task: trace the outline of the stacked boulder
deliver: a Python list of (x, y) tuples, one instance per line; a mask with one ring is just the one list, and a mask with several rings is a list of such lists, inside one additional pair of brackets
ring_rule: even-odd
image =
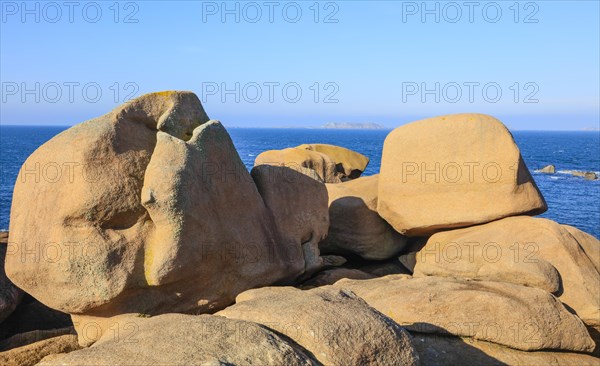
[[(543, 213), (548, 207), (530, 174), (510, 133), (502, 123), (487, 115), (461, 114), (433, 118), (405, 125), (391, 132), (385, 140), (380, 175), (327, 185), (330, 204), (330, 234), (320, 245), (322, 253), (338, 254), (373, 261), (396, 256), (411, 275), (396, 275), (375, 279), (353, 267), (315, 276), (305, 288), (334, 283), (337, 288), (353, 291), (370, 305), (392, 318), (423, 342), (414, 341), (423, 362), (431, 364), (450, 364), (461, 357), (430, 357), (432, 352), (447, 352), (450, 343), (474, 362), (498, 364), (503, 360), (518, 362), (554, 362), (560, 364), (593, 364), (599, 361), (582, 353), (598, 353), (598, 333), (600, 318), (600, 241), (577, 229), (548, 220), (528, 216)], [(458, 345), (468, 341), (477, 352), (468, 352)], [(339, 281), (343, 277), (357, 279)]]
[(373, 307), (391, 318), (410, 332), (422, 365), (454, 365), (458, 364), (481, 365), (540, 365), (545, 364), (568, 365), (597, 365), (599, 359), (590, 355), (595, 345), (582, 321), (570, 312), (551, 294), (543, 290), (501, 282), (479, 281), (434, 277), (416, 278), (406, 275), (393, 275), (371, 280), (341, 280), (332, 287), (355, 293)]
[(418, 121), (397, 128), (388, 135), (384, 143), (379, 184), (378, 213), (399, 232), (408, 236), (428, 236), (438, 231), (484, 223), (510, 216), (540, 214), (547, 210), (546, 203), (530, 174), (508, 129), (498, 120), (490, 116), (477, 114), (457, 114)]
[(336, 184), (326, 184), (328, 194), (330, 223), (328, 235), (324, 241), (320, 244), (320, 248), (323, 253), (330, 253), (346, 255), (356, 255), (367, 260), (383, 260), (391, 258), (400, 253), (407, 243), (407, 238), (395, 231), (377, 212), (378, 193), (377, 195), (379, 176), (374, 175)]
[[(328, 221), (326, 190), (322, 183), (306, 184), (307, 191), (279, 188), (279, 197), (270, 196), (268, 177), (260, 177), (260, 189), (268, 194), (263, 197), (238, 155), (227, 132), (218, 121), (209, 120), (196, 95), (189, 92), (162, 92), (142, 96), (103, 116), (75, 126), (61, 133), (37, 149), (25, 162), (15, 185), (10, 224), (11, 243), (14, 249), (6, 258), (6, 272), (12, 282), (52, 308), (71, 314), (82, 345), (93, 343), (112, 325), (110, 317), (123, 314), (203, 313), (216, 311), (234, 302), (235, 296), (246, 289), (291, 281), (319, 265), (318, 243), (325, 234)], [(49, 179), (32, 179), (28, 172), (39, 166), (69, 169), (69, 174), (56, 175)], [(295, 217), (285, 217), (286, 204), (295, 206)], [(304, 209), (293, 204), (302, 201)]]
[[(30, 364), (51, 365), (141, 364), (435, 365), (472, 364), (527, 364), (598, 365), (596, 336), (600, 327), (600, 241), (576, 228), (529, 216), (544, 212), (547, 205), (531, 176), (509, 131), (494, 117), (476, 114), (443, 116), (409, 124), (392, 131), (385, 140), (380, 174), (361, 177), (370, 159), (354, 151), (331, 145), (311, 144), (260, 153), (251, 172), (244, 167), (224, 126), (208, 117), (195, 94), (187, 92), (162, 92), (143, 96), (105, 115), (71, 128), (44, 144), (26, 160), (15, 186), (4, 277), (0, 267), (0, 321), (14, 311), (22, 295), (18, 287), (50, 307), (71, 314), (79, 345), (74, 343), (74, 328), (24, 333), (0, 342), (0, 347), (16, 346), (8, 359)], [(68, 173), (32, 180), (31, 172), (40, 167)]]
[[(600, 248), (598, 240), (591, 240), (577, 239), (561, 225), (546, 219), (520, 216), (507, 218), (478, 226), (437, 233), (430, 237), (423, 249), (416, 254), (414, 276), (458, 277), (473, 280), (506, 282), (541, 289), (553, 294), (589, 325), (600, 326), (600, 274), (589, 256), (597, 255)], [(586, 245), (590, 250), (589, 255), (585, 250)]]
[(254, 170), (267, 168), (264, 167), (289, 167), (316, 180), (325, 182), (329, 201), (329, 225), (327, 234), (318, 246), (322, 254), (337, 254), (355, 256), (369, 260), (383, 260), (395, 257), (406, 245), (406, 238), (393, 229), (377, 212), (379, 175), (363, 177), (361, 175), (368, 165), (369, 159), (361, 154), (345, 148), (326, 144), (304, 144), (293, 148), (266, 151), (256, 157)]
[(292, 169), (286, 167), (263, 165), (252, 168), (251, 174), (273, 222), (275, 226), (275, 232), (279, 235), (278, 246), (285, 248), (284, 253), (288, 253), (291, 261), (295, 257), (304, 259), (304, 274), (308, 275), (321, 268), (323, 262), (319, 250), (319, 242), (326, 237), (329, 224), (329, 219), (327, 203), (327, 191), (324, 184)]
[(304, 291), (289, 287), (269, 288), (250, 290), (240, 294), (236, 300), (236, 304), (217, 313), (228, 318), (250, 321), (267, 326), (287, 336), (302, 346), (315, 356), (319, 362), (326, 365), (415, 365), (419, 362), (411, 340), (406, 331), (380, 312), (371, 307), (362, 299), (349, 291), (332, 288), (320, 288)]
[(272, 150), (266, 151), (258, 155), (255, 160), (255, 166), (266, 165), (283, 166), (297, 170), (326, 183), (337, 183), (351, 179), (358, 178), (366, 168), (369, 162), (368, 158), (361, 154), (345, 148), (337, 146), (325, 144), (304, 144), (296, 147), (279, 150)]
[(387, 315), (411, 332), (446, 334), (482, 340), (525, 351), (544, 350), (561, 350), (579, 352), (590, 352), (594, 350), (595, 345), (584, 324), (578, 317), (568, 312), (564, 305), (551, 294), (543, 290), (501, 282), (489, 281), (475, 281), (453, 278), (428, 277), (418, 278), (405, 275), (392, 275), (381, 278), (363, 281), (357, 280), (340, 280), (334, 286), (352, 291), (362, 298), (370, 305)]

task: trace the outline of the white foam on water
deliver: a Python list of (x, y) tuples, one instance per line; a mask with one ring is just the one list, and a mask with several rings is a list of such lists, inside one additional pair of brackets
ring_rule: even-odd
[(586, 173), (589, 172), (596, 173), (594, 174), (599, 175), (600, 173), (599, 171), (595, 171), (579, 170), (559, 170), (555, 172), (561, 174), (567, 174), (571, 175), (576, 172)]

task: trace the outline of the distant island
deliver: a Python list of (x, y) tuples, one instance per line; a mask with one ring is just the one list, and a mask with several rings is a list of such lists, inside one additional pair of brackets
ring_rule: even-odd
[(583, 131), (600, 131), (600, 129), (598, 127), (588, 126), (590, 127), (586, 127), (581, 130)]
[(384, 126), (376, 123), (371, 122), (363, 123), (340, 122), (330, 122), (321, 126), (320, 128), (327, 129), (384, 129)]

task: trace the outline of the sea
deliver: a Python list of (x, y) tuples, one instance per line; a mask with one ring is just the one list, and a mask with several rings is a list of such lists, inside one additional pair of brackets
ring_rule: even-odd
[[(532, 175), (548, 204), (548, 211), (540, 216), (571, 225), (600, 238), (600, 180), (588, 180), (571, 175), (570, 171), (591, 171), (600, 175), (600, 132), (513, 131), (513, 136)], [(390, 131), (386, 130), (296, 129), (227, 128), (243, 162), (250, 170), (257, 155), (266, 150), (287, 148), (306, 143), (322, 143), (338, 145), (360, 152), (370, 158), (370, 163), (363, 175), (371, 175), (379, 172), (384, 139)], [(19, 170), (25, 159), (41, 145), (68, 127), (60, 126), (10, 126), (2, 125), (0, 131), (0, 230), (8, 230), (13, 187)], [(537, 173), (533, 171), (553, 163), (557, 170), (555, 174)]]

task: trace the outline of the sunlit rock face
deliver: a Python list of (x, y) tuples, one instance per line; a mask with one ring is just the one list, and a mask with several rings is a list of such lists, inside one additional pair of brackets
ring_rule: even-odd
[(530, 174), (508, 129), (498, 120), (490, 116), (481, 114), (456, 114), (427, 119), (407, 124), (393, 130), (387, 137), (384, 143), (379, 181), (378, 212), (397, 231), (408, 236), (426, 236), (442, 230), (479, 224), (510, 216), (541, 214), (547, 209), (546, 203)]
[[(128, 313), (158, 314), (168, 312), (213, 312), (233, 302), (237, 294), (247, 289), (290, 280), (304, 273), (305, 265), (301, 239), (293, 250), (280, 243), (281, 235), (273, 221), (277, 219), (266, 206), (251, 176), (242, 163), (227, 132), (219, 122), (209, 119), (195, 94), (188, 92), (162, 92), (142, 96), (105, 115), (70, 128), (41, 146), (24, 163), (15, 186), (10, 225), (10, 249), (6, 261), (6, 274), (17, 285), (50, 307), (70, 313), (84, 325), (86, 320)], [(325, 194), (322, 198), (326, 213), (327, 198), (324, 185), (320, 183)], [(312, 256), (311, 261), (318, 261), (318, 249)]]

